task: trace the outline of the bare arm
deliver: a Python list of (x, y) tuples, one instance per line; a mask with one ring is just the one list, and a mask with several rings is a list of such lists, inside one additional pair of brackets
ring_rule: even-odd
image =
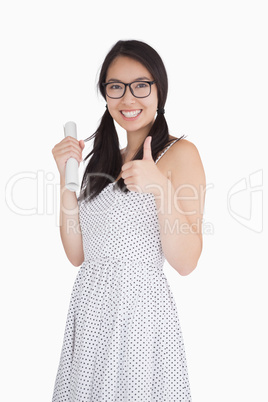
[(84, 260), (83, 246), (81, 229), (79, 219), (79, 212), (78, 203), (75, 192), (69, 191), (65, 186), (64, 180), (65, 179), (61, 178), (60, 187), (60, 233), (63, 246), (67, 257), (71, 263), (75, 266), (80, 266)]
[(188, 141), (182, 140), (170, 148), (170, 179), (163, 178), (162, 193), (156, 200), (160, 230), (162, 247), (166, 258), (170, 265), (182, 275), (189, 275), (196, 267), (201, 254), (203, 245), (202, 232), (202, 225), (206, 184), (205, 173), (199, 153), (195, 145)]
[(82, 159), (82, 150), (84, 147), (83, 141), (78, 141), (71, 137), (67, 137), (57, 144), (56, 144), (52, 151), (55, 160), (60, 174), (60, 233), (63, 246), (67, 257), (74, 266), (80, 266), (84, 260), (83, 246), (81, 229), (79, 219), (79, 208), (76, 193), (68, 190), (65, 186), (65, 175), (66, 163), (69, 158), (74, 157), (79, 163)]

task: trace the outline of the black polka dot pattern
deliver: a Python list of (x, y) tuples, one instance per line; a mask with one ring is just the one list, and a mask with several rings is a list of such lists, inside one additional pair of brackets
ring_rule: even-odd
[[(154, 197), (152, 193), (123, 192), (110, 183), (97, 197), (89, 202), (81, 201), (79, 205), (80, 224), (82, 230), (85, 259), (77, 274), (71, 295), (59, 365), (55, 382), (52, 402), (106, 402), (133, 401), (146, 402), (183, 401), (191, 402), (191, 398), (184, 344), (175, 301), (163, 270), (163, 265), (165, 260), (161, 245), (156, 206)], [(156, 164), (161, 157), (176, 140), (168, 146), (155, 162)]]

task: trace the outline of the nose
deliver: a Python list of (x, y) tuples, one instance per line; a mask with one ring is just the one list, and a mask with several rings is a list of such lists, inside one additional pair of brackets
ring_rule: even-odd
[(123, 103), (135, 103), (135, 98), (131, 92), (129, 84), (127, 87), (126, 85), (126, 90), (124, 95), (122, 99)]

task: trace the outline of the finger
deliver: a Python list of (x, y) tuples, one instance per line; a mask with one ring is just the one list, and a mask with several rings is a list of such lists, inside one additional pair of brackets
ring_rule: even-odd
[(85, 144), (83, 140), (81, 140), (80, 139), (79, 144), (82, 149), (83, 150), (85, 146)]
[(152, 137), (151, 136), (147, 136), (144, 142), (143, 151), (143, 160), (152, 160), (151, 144)]
[(71, 145), (68, 146), (61, 149), (59, 149), (58, 154), (61, 155), (67, 155), (69, 157), (74, 157), (75, 159), (82, 160), (82, 152), (80, 147), (78, 150), (78, 148)]
[(133, 163), (133, 161), (130, 161), (128, 162), (123, 165), (121, 170), (124, 171), (132, 167)]
[(82, 156), (82, 151), (84, 147), (81, 150), (81, 147), (80, 142), (84, 140), (77, 141), (79, 140), (69, 136), (65, 138), (66, 141), (61, 145), (64, 147), (73, 147), (71, 148), (76, 149)]
[(79, 142), (77, 139), (71, 136), (68, 136), (66, 137), (61, 141), (76, 143), (77, 145)]
[(127, 169), (126, 171), (122, 172), (122, 175), (121, 175), (124, 180), (127, 179), (136, 177), (138, 174), (137, 170), (131, 169)]

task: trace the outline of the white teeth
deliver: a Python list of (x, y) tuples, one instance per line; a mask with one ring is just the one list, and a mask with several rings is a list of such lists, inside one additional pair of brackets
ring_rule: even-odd
[(137, 110), (129, 112), (123, 111), (122, 110), (122, 114), (126, 117), (128, 118), (135, 117), (141, 113), (141, 110)]

